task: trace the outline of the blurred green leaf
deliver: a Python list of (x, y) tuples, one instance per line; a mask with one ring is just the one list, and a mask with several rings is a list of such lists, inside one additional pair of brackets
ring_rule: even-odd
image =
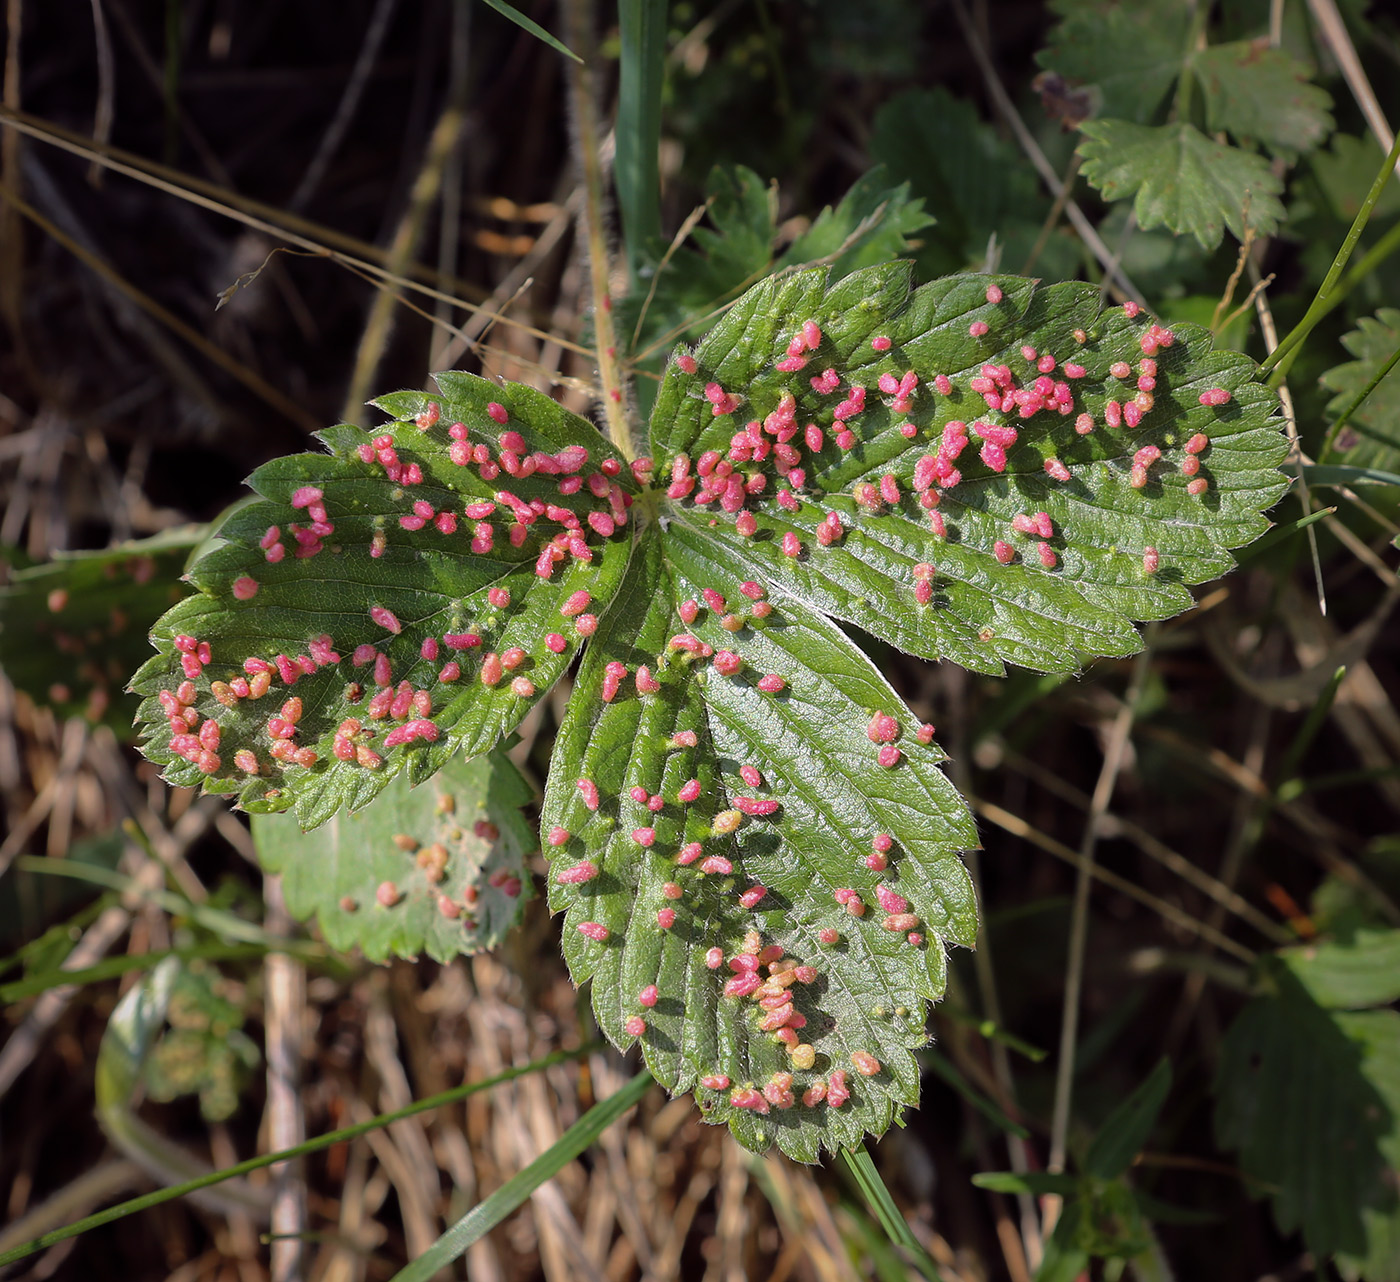
[[(109, 726), (120, 738), (131, 739), (136, 701), (123, 694), (127, 679), (149, 652), (147, 634), (161, 614), (190, 590), (179, 581), (188, 551), (203, 537), (203, 529), (191, 527), (97, 551), (58, 554), (51, 562), (11, 569), (7, 586), (0, 590), (0, 665), (17, 688), (63, 717), (79, 716)], [(5, 549), (0, 558), (13, 567), (26, 560)]]
[[(1341, 457), (1353, 468), (1369, 469), (1384, 474), (1400, 474), (1400, 369), (1391, 369), (1351, 415), (1327, 457)], [(1400, 309), (1386, 307), (1357, 321), (1357, 327), (1343, 336), (1340, 342), (1356, 359), (1333, 367), (1320, 378), (1322, 386), (1333, 394), (1325, 412), (1335, 420), (1371, 382), (1400, 346)], [(1400, 478), (1383, 483), (1400, 484)]]
[(1301, 1232), (1308, 1248), (1320, 1257), (1335, 1256), (1344, 1277), (1387, 1282), (1400, 1278), (1400, 1206), (1395, 1195), (1400, 1163), (1400, 1014), (1390, 1009), (1338, 1014), (1321, 1008), (1290, 970), (1278, 965), (1271, 971), (1278, 991), (1250, 1002), (1235, 1020), (1222, 1045), (1216, 1080), (1215, 1131), (1221, 1146), (1238, 1151), (1243, 1171), (1270, 1187), (1274, 1218), (1282, 1233)]
[(1330, 94), (1309, 82), (1309, 69), (1293, 57), (1260, 41), (1240, 41), (1210, 46), (1191, 55), (1190, 65), (1204, 92), (1208, 129), (1228, 131), (1242, 142), (1260, 144), (1272, 152), (1290, 159), (1319, 145), (1333, 128)]
[(1318, 1004), (1329, 1009), (1364, 1009), (1400, 1000), (1400, 930), (1360, 929), (1346, 939), (1306, 944), (1282, 950), (1279, 956)]
[(1050, 7), (1061, 19), (1049, 36), (1048, 47), (1036, 56), (1038, 63), (1074, 84), (1093, 86), (1099, 102), (1096, 115), (1145, 124), (1155, 119), (1182, 71), (1192, 6), (1184, 0), (1165, 0), (1149, 5), (1130, 0), (1052, 0)]
[(519, 809), (530, 800), (531, 791), (503, 753), (492, 752), (468, 761), (452, 758), (432, 780), (413, 789), (401, 774), (361, 811), (340, 814), (313, 832), (304, 832), (292, 815), (256, 815), (251, 824), (260, 862), (268, 872), (281, 874), (288, 909), (299, 921), (314, 918), (330, 946), (343, 952), (358, 947), (370, 961), (383, 961), (392, 955), (413, 959), (424, 953), (438, 961), (495, 947), (517, 921), (533, 887), (523, 859), (539, 845)]

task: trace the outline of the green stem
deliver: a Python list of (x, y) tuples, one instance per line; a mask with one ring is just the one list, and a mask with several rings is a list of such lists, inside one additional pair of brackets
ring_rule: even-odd
[(594, 1042), (574, 1050), (558, 1051), (524, 1065), (509, 1068), (491, 1077), (431, 1096), (400, 1109), (323, 1135), (292, 1148), (256, 1157), (221, 1170), (129, 1200), (0, 1253), (0, 1268), (92, 1229), (244, 1174), (344, 1143), (408, 1117), (457, 1102), (479, 1092), (529, 1074), (545, 1070), (557, 1064), (580, 1058), (600, 1048), (602, 1044)]
[[(1324, 280), (1304, 316), (1260, 366), (1264, 372), (1277, 371), (1276, 378), (1280, 381), (1287, 368), (1282, 362), (1287, 358), (1291, 359), (1294, 352), (1335, 304), (1332, 297), (1333, 291), (1365, 228), (1376, 204), (1400, 157), (1400, 135), (1397, 136)], [(1379, 248), (1379, 244), (1361, 262), (1365, 263)], [(1393, 228), (1384, 240), (1389, 241), (1398, 229)], [(1348, 279), (1352, 285), (1358, 277), (1355, 272)], [(1275, 379), (1270, 379), (1271, 385), (1277, 386)], [(1390, 252), (1395, 246), (1389, 246), (1385, 252)]]
[(1173, 108), (1174, 119), (1181, 122), (1189, 122), (1194, 87), (1194, 73), (1191, 66), (1192, 57), (1202, 39), (1211, 8), (1211, 0), (1196, 0), (1191, 25), (1186, 38), (1182, 62), (1182, 71), (1178, 79)]
[(921, 1275), (930, 1282), (942, 1282), (942, 1275), (924, 1247), (914, 1236), (907, 1222), (900, 1213), (866, 1148), (862, 1145), (854, 1148), (841, 1150), (839, 1155), (842, 1163), (890, 1240), (908, 1251)]

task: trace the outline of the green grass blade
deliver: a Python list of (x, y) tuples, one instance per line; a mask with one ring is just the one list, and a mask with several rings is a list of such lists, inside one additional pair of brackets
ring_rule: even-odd
[(635, 290), (639, 284), (639, 272), (646, 243), (661, 238), (659, 148), (667, 14), (667, 0), (622, 0), (619, 5), (620, 57), (614, 176), (630, 277)]
[(546, 1151), (490, 1196), (476, 1206), (443, 1234), (433, 1246), (394, 1276), (392, 1282), (424, 1282), (464, 1253), (473, 1244), (525, 1202), (531, 1193), (584, 1151), (612, 1124), (639, 1101), (654, 1080), (644, 1069), (612, 1096), (598, 1103), (573, 1125)]
[(79, 986), (102, 982), (135, 971), (151, 969), (170, 956), (183, 960), (231, 961), (260, 958), (273, 950), (301, 956), (306, 961), (326, 960), (325, 951), (314, 945), (283, 940), (276, 948), (260, 943), (214, 943), (142, 954), (106, 958), (88, 967), (71, 970), (46, 970), (0, 985), (0, 1003), (12, 1003), (58, 987)]
[(1023, 1139), (1030, 1139), (1030, 1131), (1012, 1119), (991, 1100), (973, 1088), (963, 1077), (951, 1061), (935, 1051), (926, 1051), (922, 1058), (928, 1068), (1001, 1130), (1014, 1134)]
[(1378, 485), (1400, 486), (1400, 474), (1379, 469), (1337, 464), (1304, 465), (1302, 471), (1309, 487), (1326, 486), (1352, 486), (1369, 484)]
[(1295, 521), (1276, 525), (1267, 533), (1237, 556), (1237, 563), (1242, 566), (1251, 562), (1259, 555), (1269, 549), (1275, 544), (1300, 532), (1307, 527), (1335, 513), (1338, 509), (1334, 506), (1317, 510)]
[(841, 1150), (841, 1161), (859, 1189), (867, 1204), (891, 1241), (904, 1248), (910, 1255), (921, 1275), (930, 1282), (941, 1282), (942, 1276), (935, 1263), (913, 1234), (897, 1207), (865, 1147)]
[(557, 1064), (580, 1058), (598, 1049), (601, 1043), (592, 1042), (574, 1050), (558, 1051), (526, 1064), (509, 1068), (491, 1077), (430, 1096), (405, 1107), (323, 1135), (291, 1148), (253, 1158), (218, 1171), (128, 1200), (0, 1253), (0, 1268), (92, 1229), (250, 1172), (326, 1149), (411, 1116), (460, 1101), (472, 1095), (523, 1076), (550, 1068)]
[(545, 29), (504, 0), (484, 0), (488, 5), (533, 36), (576, 62), (582, 62), (581, 58)]
[(1400, 157), (1400, 136), (1397, 136), (1325, 278), (1304, 316), (1260, 366), (1264, 373), (1276, 369), (1305, 339), (1330, 308), (1329, 298), (1370, 219), (1373, 210)]

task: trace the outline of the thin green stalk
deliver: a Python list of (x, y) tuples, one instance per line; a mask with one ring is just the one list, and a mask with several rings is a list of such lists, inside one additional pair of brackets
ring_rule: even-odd
[(509, 1068), (491, 1077), (431, 1096), (400, 1109), (320, 1136), (292, 1148), (256, 1157), (215, 1172), (126, 1201), (34, 1239), (0, 1254), (0, 1268), (89, 1230), (250, 1172), (326, 1149), (417, 1114), (458, 1102), (481, 1091), (586, 1055), (601, 1048), (601, 1042), (591, 1042), (574, 1050), (558, 1051), (527, 1064)]
[(1172, 113), (1177, 121), (1189, 122), (1194, 87), (1194, 74), (1189, 64), (1191, 57), (1201, 42), (1212, 5), (1212, 0), (1195, 0), (1194, 11), (1190, 28), (1187, 34), (1183, 55), (1183, 66), (1177, 84)]
[(1367, 224), (1374, 208), (1400, 157), (1400, 134), (1395, 140), (1326, 276), (1304, 316), (1260, 366), (1264, 372), (1277, 371), (1280, 378), (1287, 368), (1278, 369), (1282, 361), (1293, 353), (1331, 308), (1331, 295)]
[(1396, 349), (1366, 385), (1346, 406), (1329, 428), (1322, 447), (1318, 455), (1318, 461), (1323, 462), (1332, 448), (1339, 433), (1353, 415), (1382, 381), (1400, 361), (1400, 346)]
[(648, 1071), (642, 1070), (616, 1093), (595, 1105), (538, 1158), (469, 1212), (442, 1235), (434, 1245), (394, 1276), (391, 1282), (425, 1282), (465, 1253), (472, 1245), (524, 1203), (533, 1192), (597, 1140), (603, 1132), (639, 1101), (654, 1081)]
[(930, 1282), (942, 1282), (942, 1275), (928, 1252), (914, 1236), (907, 1222), (899, 1211), (864, 1145), (839, 1151), (842, 1164), (857, 1186), (870, 1209), (891, 1241), (902, 1247), (908, 1252), (921, 1275)]
[(620, 54), (614, 176), (632, 290), (639, 290), (645, 246), (661, 238), (659, 151), (667, 17), (667, 0), (621, 0), (619, 7)]

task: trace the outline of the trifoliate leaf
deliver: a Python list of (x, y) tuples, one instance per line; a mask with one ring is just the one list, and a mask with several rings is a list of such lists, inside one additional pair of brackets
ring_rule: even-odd
[[(660, 1081), (699, 1091), (703, 1109), (756, 1148), (774, 1142), (801, 1159), (882, 1129), (916, 1094), (926, 1003), (943, 990), (946, 945), (972, 942), (976, 912), (957, 852), (976, 843), (965, 809), (939, 771), (940, 750), (832, 619), (846, 619), (911, 652), (997, 672), (1005, 661), (1056, 671), (1140, 645), (1133, 621), (1168, 616), (1191, 603), (1187, 586), (1224, 572), (1285, 485), (1275, 400), (1243, 355), (1213, 351), (1204, 329), (1166, 330), (1132, 304), (1100, 315), (1097, 289), (996, 276), (951, 277), (911, 293), (907, 266), (888, 264), (831, 282), (822, 268), (771, 278), (744, 295), (695, 350), (672, 355), (651, 421), (652, 458), (635, 462), (635, 486), (591, 428), (533, 392), (442, 375), (443, 403), (411, 393), (380, 402), (400, 420), (377, 436), (342, 427), (327, 434), (333, 457), (301, 456), (261, 469), (253, 481), (264, 497), (220, 531), (230, 542), (194, 566), (199, 597), (171, 612), (155, 632), (160, 655), (140, 674), (151, 754), (177, 780), (241, 792), (245, 806), (296, 806), (304, 825), (371, 801), (393, 769), (421, 782), (457, 747), (481, 753), (509, 730), (590, 635), (554, 754), (543, 814), (555, 906), (567, 910), (565, 953), (610, 1038), (641, 1042)], [(515, 510), (519, 538), (473, 549), (477, 502)], [(240, 754), (282, 742), (272, 767), (241, 784), (217, 759), (226, 733)], [(496, 658), (467, 664), (446, 654), (469, 626)], [(239, 656), (252, 653), (259, 688), (236, 689)], [(267, 562), (287, 531), (307, 555)], [(530, 683), (503, 699), (506, 668)]]
[(1239, 41), (1211, 46), (1192, 55), (1190, 65), (1203, 90), (1208, 128), (1227, 131), (1243, 142), (1260, 144), (1273, 153), (1292, 157), (1318, 146), (1333, 128), (1330, 94), (1309, 82), (1309, 68), (1289, 55), (1257, 41)]
[(1393, 1119), (1400, 1115), (1400, 1015), (1391, 1009), (1331, 1014), (1315, 1004), (1292, 975), (1280, 972), (1278, 995), (1257, 998), (1240, 1013), (1223, 1042), (1216, 1084), (1215, 1132), (1221, 1145), (1237, 1151), (1243, 1170), (1271, 1190), (1274, 1218), (1282, 1233), (1301, 1231), (1308, 1249), (1320, 1257), (1333, 1256), (1344, 1278), (1383, 1282), (1400, 1280), (1400, 1211), (1394, 1190), (1400, 1174), (1400, 1138)]
[[(1339, 432), (1332, 460), (1340, 457), (1346, 464), (1386, 471), (1400, 470), (1400, 367), (1384, 376)], [(1334, 419), (1361, 393), (1400, 346), (1400, 310), (1382, 307), (1374, 317), (1362, 317), (1355, 328), (1340, 341), (1358, 359), (1336, 366), (1321, 377), (1322, 386), (1335, 393), (1326, 410)]]
[(13, 684), (40, 705), (52, 707), (60, 716), (78, 716), (110, 726), (120, 737), (129, 738), (136, 702), (123, 694), (129, 674), (149, 653), (146, 635), (153, 622), (188, 590), (178, 581), (188, 553), (199, 540), (200, 531), (182, 530), (97, 551), (60, 554), (51, 562), (13, 570), (0, 594), (0, 665)]
[(1075, 84), (1095, 86), (1099, 97), (1099, 116), (1142, 123), (1153, 120), (1182, 71), (1192, 6), (1182, 0), (1173, 0), (1147, 5), (1127, 0), (1054, 0), (1051, 7), (1062, 19), (1050, 34), (1048, 47), (1037, 56), (1038, 63)]
[(1016, 277), (964, 276), (939, 280), (910, 293), (907, 270), (897, 265), (858, 273), (828, 288), (815, 272), (766, 281), (731, 310), (692, 355), (682, 353), (667, 370), (651, 425), (657, 474), (670, 480), (671, 538), (711, 544), (710, 557), (737, 571), (757, 565), (775, 590), (858, 626), (911, 653), (998, 673), (1004, 661), (1048, 671), (1069, 670), (1094, 655), (1131, 653), (1140, 643), (1132, 621), (1167, 617), (1191, 604), (1186, 586), (1223, 574), (1233, 563), (1226, 549), (1255, 539), (1268, 525), (1260, 515), (1287, 485), (1277, 470), (1286, 450), (1273, 415), (1277, 402), (1242, 354), (1212, 350), (1208, 332), (1192, 325), (1166, 332), (1135, 306), (1099, 313), (1097, 289), (1072, 283), (1044, 288)]
[(643, 534), (628, 581), (585, 658), (555, 747), (543, 816), (553, 907), (566, 910), (564, 950), (576, 980), (591, 979), (594, 1008), (603, 1031), (621, 1045), (639, 1039), (652, 1072), (673, 1091), (694, 1090), (707, 1118), (727, 1122), (751, 1149), (777, 1145), (801, 1161), (884, 1130), (900, 1107), (917, 1100), (919, 1069), (911, 1051), (925, 1042), (924, 1005), (944, 991), (946, 943), (972, 944), (977, 924), (971, 886), (957, 853), (977, 843), (967, 810), (937, 766), (944, 757), (859, 650), (836, 628), (790, 597), (768, 601), (766, 566), (725, 555), (678, 521)]
[(295, 807), (301, 825), (314, 828), (342, 806), (363, 807), (403, 768), (412, 783), (429, 778), (459, 749), (468, 756), (488, 749), (515, 726), (569, 665), (622, 579), (630, 551), (628, 507), (637, 488), (633, 477), (593, 427), (534, 390), (454, 373), (440, 376), (441, 397), (402, 392), (377, 403), (397, 420), (369, 432), (344, 425), (320, 434), (331, 453), (296, 455), (264, 465), (249, 480), (264, 500), (234, 513), (218, 531), (226, 542), (197, 561), (189, 577), (200, 591), (163, 616), (151, 637), (160, 652), (134, 678), (148, 754), (173, 782), (236, 795), (244, 809), (269, 812)]
[(1085, 178), (1110, 201), (1136, 196), (1134, 208), (1139, 222), (1146, 230), (1163, 224), (1179, 235), (1191, 234), (1207, 250), (1218, 247), (1226, 226), (1241, 240), (1248, 225), (1261, 235), (1273, 234), (1286, 214), (1278, 198), (1283, 186), (1261, 157), (1211, 140), (1193, 126), (1182, 122), (1153, 128), (1106, 118), (1085, 124), (1080, 150)]
[(304, 833), (292, 815), (254, 815), (252, 829), (260, 862), (266, 871), (281, 874), (288, 909), (299, 921), (314, 917), (327, 942), (339, 952), (357, 948), (371, 961), (384, 961), (392, 955), (413, 959), (424, 953), (439, 961), (495, 947), (518, 919), (531, 887), (523, 859), (539, 845), (519, 809), (530, 800), (530, 790), (506, 757), (494, 751), (467, 762), (454, 757), (430, 781), (412, 789), (402, 773), (360, 812), (339, 814), (313, 833)]

